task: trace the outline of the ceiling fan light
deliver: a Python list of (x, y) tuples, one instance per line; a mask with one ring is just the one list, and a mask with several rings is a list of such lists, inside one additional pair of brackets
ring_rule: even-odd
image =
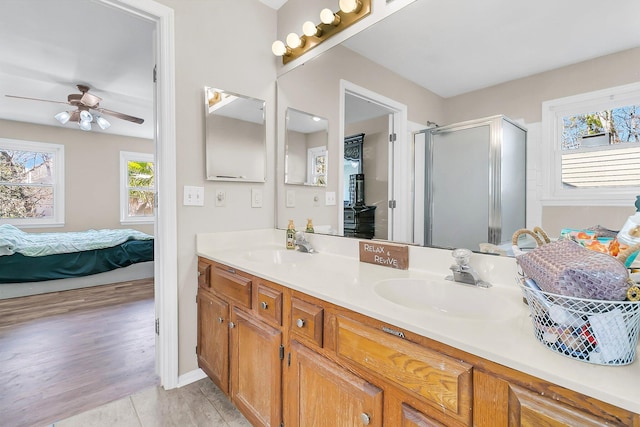
[(62, 125), (66, 124), (69, 120), (71, 116), (69, 112), (68, 111), (64, 111), (59, 113), (54, 116), (56, 120), (58, 120)]
[(80, 113), (80, 120), (82, 121), (86, 121), (90, 122), (93, 120), (93, 116), (86, 110), (82, 110)]
[(80, 120), (78, 123), (79, 126), (81, 130), (86, 131), (90, 131), (91, 129), (91, 121), (89, 120)]
[(96, 118), (96, 122), (102, 130), (105, 130), (111, 126), (111, 123), (103, 117), (101, 116), (97, 116)]

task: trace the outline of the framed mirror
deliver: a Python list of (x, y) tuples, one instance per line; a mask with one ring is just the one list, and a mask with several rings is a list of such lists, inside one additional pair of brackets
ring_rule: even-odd
[(324, 187), (327, 185), (328, 141), (328, 120), (318, 116), (291, 108), (286, 110), (285, 157), (285, 184), (291, 184)]
[(205, 86), (204, 91), (205, 138), (206, 171), (207, 180), (224, 181), (265, 182), (266, 174), (266, 137), (265, 114), (265, 101), (226, 91), (222, 89)]

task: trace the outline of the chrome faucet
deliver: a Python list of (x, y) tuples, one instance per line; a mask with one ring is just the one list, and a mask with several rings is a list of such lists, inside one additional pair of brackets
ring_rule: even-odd
[(450, 268), (453, 274), (449, 276), (445, 277), (445, 279), (461, 283), (468, 284), (475, 286), (487, 288), (491, 287), (491, 284), (482, 280), (479, 275), (469, 264), (469, 260), (472, 252), (467, 249), (461, 248), (453, 251), (451, 255), (455, 258), (456, 264), (451, 265)]
[(307, 239), (305, 233), (301, 231), (297, 231), (295, 237), (294, 244), (300, 252), (315, 253), (315, 250)]

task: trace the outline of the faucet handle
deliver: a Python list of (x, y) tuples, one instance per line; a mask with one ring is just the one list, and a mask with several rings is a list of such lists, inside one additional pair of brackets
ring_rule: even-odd
[(452, 255), (456, 261), (457, 265), (462, 266), (468, 265), (472, 253), (469, 249), (463, 248), (458, 248), (460, 249), (455, 249), (452, 253)]

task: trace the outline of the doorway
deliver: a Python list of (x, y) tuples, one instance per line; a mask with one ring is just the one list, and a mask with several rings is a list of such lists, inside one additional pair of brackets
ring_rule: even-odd
[[(340, 85), (341, 94), (340, 105), (341, 110), (340, 133), (345, 139), (353, 134), (364, 133), (363, 152), (363, 169), (365, 193), (365, 203), (375, 205), (375, 231), (374, 238), (403, 242), (411, 241), (412, 205), (410, 197), (410, 146), (407, 139), (407, 107), (403, 104), (342, 79)], [(340, 229), (344, 231), (345, 202), (338, 208)], [(343, 184), (349, 181), (343, 168), (338, 168), (339, 180)], [(343, 185), (339, 187), (343, 201), (348, 200), (347, 187)], [(340, 144), (339, 158), (344, 159), (344, 144)], [(368, 141), (366, 129), (372, 130)]]

